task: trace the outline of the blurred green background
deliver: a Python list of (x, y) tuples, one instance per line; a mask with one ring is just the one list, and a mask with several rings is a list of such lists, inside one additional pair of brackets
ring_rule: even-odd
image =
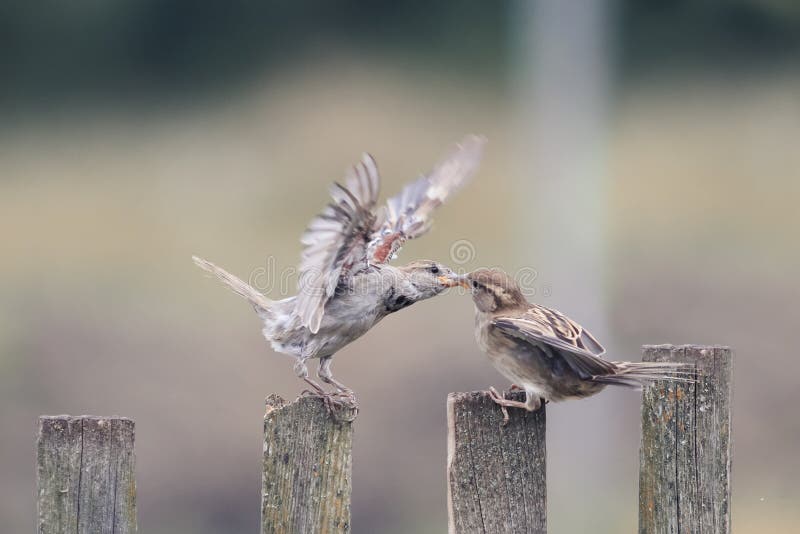
[[(34, 436), (38, 414), (120, 414), (136, 419), (140, 529), (149, 533), (244, 533), (258, 530), (262, 401), (272, 391), (292, 399), (301, 389), (287, 358), (268, 349), (250, 307), (193, 267), (189, 256), (198, 253), (244, 277), (275, 258), (279, 270), (296, 265), (303, 226), (326, 202), (325, 186), (368, 149), (381, 165), (386, 195), (431, 166), (445, 148), (466, 133), (483, 133), (490, 139), (484, 164), (473, 183), (440, 212), (433, 233), (405, 247), (400, 261), (427, 256), (463, 269), (499, 265), (512, 272), (533, 272), (534, 299), (567, 313), (606, 340), (614, 359), (637, 359), (641, 343), (720, 343), (735, 347), (733, 525), (737, 532), (790, 532), (800, 520), (800, 467), (796, 339), (800, 260), (800, 4), (790, 0), (561, 2), (298, 2), (125, 0), (65, 2), (5, 0), (0, 6), (0, 515), (3, 532), (27, 532), (35, 519)], [(361, 403), (354, 457), (353, 530), (358, 533), (444, 532), (446, 525), (444, 400), (447, 392), (506, 385), (480, 354), (472, 339), (472, 304), (452, 293), (399, 313), (337, 355), (336, 376), (358, 391)], [(636, 525), (639, 395), (609, 390), (592, 399), (548, 406), (550, 532), (632, 532)], [(460, 240), (469, 240), (468, 257), (451, 257)]]

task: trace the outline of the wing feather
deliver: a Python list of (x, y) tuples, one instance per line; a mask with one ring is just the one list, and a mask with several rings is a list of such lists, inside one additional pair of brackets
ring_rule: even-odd
[(379, 195), (380, 181), (377, 165), (369, 154), (364, 154), (360, 162), (349, 169), (345, 177), (345, 185), (334, 183), (329, 189), (333, 202), (311, 221), (301, 240), (304, 246), (299, 269), (298, 294), (295, 304), (294, 314), (302, 326), (306, 326), (313, 332), (318, 332), (327, 300), (332, 296), (341, 277), (360, 264), (366, 264), (366, 248), (375, 225), (376, 218), (374, 210)]
[(421, 236), (429, 230), (432, 224), (432, 212), (465, 184), (474, 174), (478, 168), (486, 141), (485, 137), (470, 135), (460, 142), (435, 166), (431, 172), (406, 185), (400, 193), (389, 199), (380, 214), (381, 223), (373, 233), (368, 252), (370, 263), (384, 263), (390, 260), (407, 240)]
[(468, 136), (459, 144), (428, 174), (410, 183), (397, 195), (389, 199), (380, 212), (375, 210), (380, 188), (380, 179), (377, 164), (370, 155), (364, 154), (360, 162), (347, 170), (343, 184), (335, 183), (330, 187), (331, 203), (311, 221), (301, 240), (304, 246), (299, 269), (298, 295), (295, 303), (294, 316), (314, 333), (319, 330), (325, 306), (342, 278), (371, 263), (384, 263), (392, 257), (407, 239), (416, 238), (429, 230), (432, 223), (431, 213), (453, 193), (462, 187), (475, 172), (482, 156), (485, 138), (477, 136)]
[(560, 357), (582, 378), (588, 379), (597, 376), (617, 373), (617, 365), (600, 357), (605, 351), (596, 339), (579, 325), (559, 312), (542, 306), (533, 306), (523, 315), (516, 317), (498, 317), (491, 324), (505, 333), (538, 346), (551, 349), (545, 351), (555, 357)]

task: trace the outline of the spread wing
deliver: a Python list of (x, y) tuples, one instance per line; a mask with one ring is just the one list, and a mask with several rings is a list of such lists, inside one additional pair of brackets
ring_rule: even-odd
[(406, 241), (421, 236), (431, 228), (433, 211), (469, 180), (478, 168), (486, 141), (484, 137), (471, 135), (467, 137), (454, 147), (434, 168), (430, 173), (421, 177), (405, 186), (401, 193), (389, 199), (381, 211), (379, 220), (380, 224), (369, 243), (368, 252), (369, 261), (374, 264), (387, 262), (393, 257)]
[(615, 364), (599, 357), (606, 352), (598, 341), (587, 331), (578, 324), (557, 311), (542, 306), (534, 305), (521, 316), (509, 317), (497, 317), (491, 324), (506, 334), (522, 339), (542, 349), (548, 357), (560, 357), (576, 374), (585, 379), (597, 376), (615, 373), (617, 368)]
[(377, 165), (370, 155), (364, 153), (361, 162), (349, 169), (344, 186), (338, 183), (332, 185), (330, 191), (332, 202), (309, 225), (301, 240), (305, 247), (302, 254), (299, 270), (298, 295), (295, 304), (294, 315), (315, 334), (319, 329), (326, 303), (333, 294), (340, 279), (353, 269), (366, 264), (368, 244), (376, 228), (376, 217), (374, 210), (379, 195), (380, 181)]
[(478, 166), (486, 140), (482, 136), (469, 136), (458, 145), (428, 174), (407, 185), (400, 194), (390, 199), (378, 215), (375, 209), (379, 192), (380, 180), (376, 162), (366, 153), (360, 163), (349, 169), (344, 186), (335, 182), (330, 191), (333, 200), (322, 213), (313, 219), (301, 240), (305, 247), (302, 254), (299, 271), (298, 294), (295, 304), (294, 314), (302, 326), (306, 326), (314, 333), (318, 332), (327, 302), (334, 293), (340, 280), (370, 263), (385, 263), (395, 254), (406, 240), (420, 236), (430, 229), (432, 212), (473, 175)]

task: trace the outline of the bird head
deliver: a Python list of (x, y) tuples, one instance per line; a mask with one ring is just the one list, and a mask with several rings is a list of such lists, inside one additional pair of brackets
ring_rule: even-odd
[(491, 312), (521, 308), (527, 308), (529, 305), (519, 285), (510, 275), (499, 269), (478, 269), (460, 278), (460, 285), (470, 289), (476, 307), (483, 312)]
[(399, 268), (406, 275), (408, 283), (419, 293), (417, 300), (421, 300), (435, 296), (439, 294), (450, 287), (461, 285), (461, 277), (448, 267), (440, 263), (430, 260), (417, 260)]

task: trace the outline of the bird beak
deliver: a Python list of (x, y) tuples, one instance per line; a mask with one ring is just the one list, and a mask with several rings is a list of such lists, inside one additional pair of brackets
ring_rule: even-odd
[(440, 276), (436, 279), (443, 285), (447, 287), (463, 286), (460, 276), (454, 274), (451, 276)]
[(453, 274), (452, 276), (439, 276), (438, 281), (442, 284), (448, 287), (454, 287), (458, 286), (468, 288), (469, 286), (468, 282), (465, 276), (461, 276)]

